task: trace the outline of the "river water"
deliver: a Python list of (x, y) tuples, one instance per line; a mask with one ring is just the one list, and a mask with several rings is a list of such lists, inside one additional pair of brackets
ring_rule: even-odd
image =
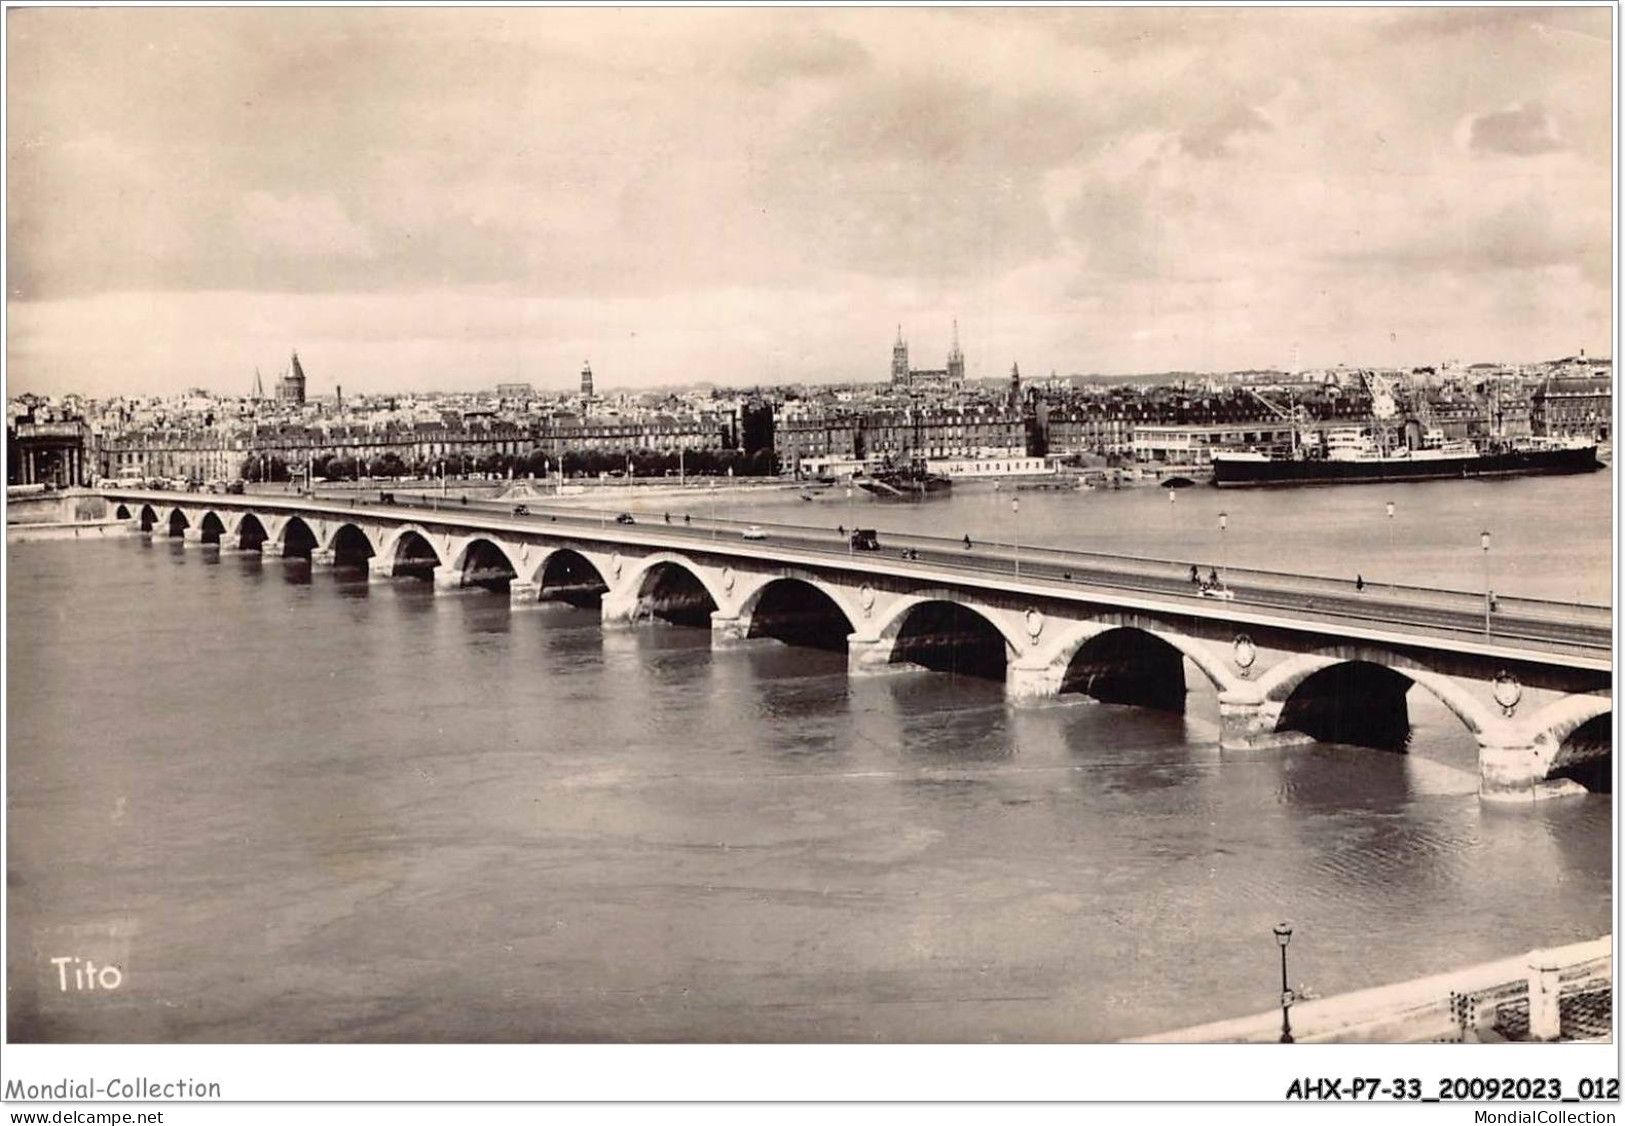
[[(1601, 794), (1512, 809), (1479, 804), (1473, 742), (1450, 715), (1412, 692), (1413, 738), (1408, 754), (1327, 745), (1221, 755), (1213, 695), (1195, 678), (1185, 716), (1080, 701), (1010, 710), (999, 684), (926, 672), (850, 680), (842, 655), (760, 642), (712, 653), (708, 632), (661, 625), (606, 634), (592, 612), (556, 607), (516, 611), (483, 590), (436, 597), (426, 582), (368, 585), (364, 574), (137, 539), (8, 545), (9, 1028), (12, 1039), (75, 1041), (1103, 1041), (1271, 1008), (1280, 984), (1272, 924), (1292, 920), (1291, 979), (1324, 996), (1602, 934), (1611, 928), (1611, 798)], [(1485, 581), (1478, 531), (1492, 531), (1491, 585), (1510, 594), (1609, 602), (1609, 477), (1585, 478), (1252, 492), (1021, 493), (1021, 541), (1475, 589)], [(1008, 491), (968, 489), (916, 507), (787, 495), (718, 503), (727, 516), (1014, 538)], [(118, 966), (117, 989), (77, 989), (76, 961)]]

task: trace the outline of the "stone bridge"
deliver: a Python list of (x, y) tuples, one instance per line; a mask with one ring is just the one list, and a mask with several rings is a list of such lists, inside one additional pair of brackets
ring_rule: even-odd
[(908, 559), (888, 552), (854, 552), (844, 540), (819, 529), (775, 528), (766, 539), (742, 539), (736, 527), (616, 523), (599, 514), (561, 508), (516, 515), (504, 510), (410, 507), (327, 499), (114, 492), (104, 494), (117, 516), (159, 536), (272, 558), (307, 557), (312, 567), (365, 566), (373, 582), (418, 577), (447, 592), (480, 587), (504, 592), (516, 608), (554, 600), (599, 607), (606, 628), (626, 628), (654, 619), (709, 628), (718, 646), (760, 637), (846, 652), (855, 676), (912, 667), (1003, 679), (1008, 700), (1022, 704), (1077, 693), (1102, 701), (1183, 711), (1188, 667), (1218, 694), (1223, 749), (1257, 748), (1316, 739), (1401, 750), (1409, 736), (1408, 692), (1416, 686), (1443, 702), (1479, 743), (1480, 796), (1497, 801), (1530, 800), (1611, 786), (1611, 615), (1607, 609), (1528, 601), (1484, 607), (1464, 592), (1413, 592), (1386, 601), (1367, 591), (1355, 601), (1328, 579), (1256, 573), (1251, 587), (1219, 600), (1126, 559), (1119, 574), (1099, 558), (1049, 551), (1017, 559), (933, 541)]

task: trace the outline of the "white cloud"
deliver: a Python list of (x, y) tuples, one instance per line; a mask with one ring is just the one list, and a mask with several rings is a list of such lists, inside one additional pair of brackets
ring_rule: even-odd
[(480, 381), (504, 363), (572, 373), (584, 354), (605, 355), (639, 378), (786, 379), (878, 374), (897, 319), (936, 335), (959, 315), (971, 364), (997, 374), (1014, 358), (1043, 371), (1279, 363), (1299, 343), (1305, 361), (1388, 357), (1395, 323), (1416, 362), (1496, 344), (1510, 355), (1542, 355), (1556, 340), (1606, 347), (1611, 148), (1608, 14), (1500, 17), (1361, 9), (809, 10), (61, 10), (13, 13), (9, 247), (18, 385), (121, 377), (236, 386), (236, 367), (324, 340), (348, 386)]

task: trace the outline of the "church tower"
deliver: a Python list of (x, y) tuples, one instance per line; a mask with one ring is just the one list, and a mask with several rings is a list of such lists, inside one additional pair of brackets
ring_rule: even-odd
[(891, 380), (894, 385), (907, 385), (910, 380), (910, 374), (907, 344), (902, 337), (901, 328), (899, 324), (897, 337), (892, 350)]
[(306, 377), (295, 350), (292, 354), (290, 364), (285, 374), (279, 379), (277, 387), (277, 401), (285, 405), (302, 406), (306, 400)]
[(953, 323), (952, 347), (948, 355), (946, 369), (948, 382), (954, 385), (962, 384), (964, 379), (964, 358), (958, 341), (957, 324), (957, 318)]
[(594, 395), (593, 378), (590, 362), (584, 362), (580, 377), (580, 395), (590, 403)]
[(1018, 364), (1013, 363), (1010, 375), (1008, 404), (1010, 409), (1014, 410), (1019, 408), (1021, 401), (1021, 383)]

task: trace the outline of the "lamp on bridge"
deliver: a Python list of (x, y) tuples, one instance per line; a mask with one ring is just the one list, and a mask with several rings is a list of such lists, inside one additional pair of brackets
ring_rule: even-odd
[(1483, 530), (1480, 536), (1483, 561), (1485, 595), (1484, 600), (1484, 630), (1487, 636), (1491, 633), (1491, 621), (1490, 616), (1493, 603), (1493, 593), (1490, 588), (1489, 567), (1489, 557), (1491, 534), (1488, 530)]
[(1227, 553), (1225, 549), (1225, 534), (1228, 523), (1228, 512), (1221, 511), (1218, 515), (1218, 525), (1220, 536), (1220, 569), (1227, 571), (1228, 567), (1227, 560)]
[(849, 555), (854, 553), (854, 538), (852, 534), (855, 530), (853, 526), (852, 507), (853, 489), (850, 483), (845, 487), (845, 496), (847, 503), (847, 538)]
[[(1396, 508), (1394, 501), (1390, 500), (1385, 504), (1387, 535), (1387, 565), (1397, 567), (1393, 550), (1393, 524)], [(1397, 593), (1397, 582), (1391, 581), (1391, 589)]]
[(1291, 1030), (1289, 1013), (1294, 997), (1288, 985), (1287, 966), (1287, 949), (1292, 933), (1292, 926), (1283, 922), (1273, 927), (1273, 933), (1279, 946), (1281, 958), (1281, 993), (1280, 998), (1282, 1013), (1282, 1030), (1279, 1043), (1293, 1043), (1294, 1039)]
[(1019, 578), (1020, 572), (1020, 538), (1019, 515), (1020, 509), (1018, 497), (1012, 499), (1011, 506), (1014, 519), (1014, 575)]

